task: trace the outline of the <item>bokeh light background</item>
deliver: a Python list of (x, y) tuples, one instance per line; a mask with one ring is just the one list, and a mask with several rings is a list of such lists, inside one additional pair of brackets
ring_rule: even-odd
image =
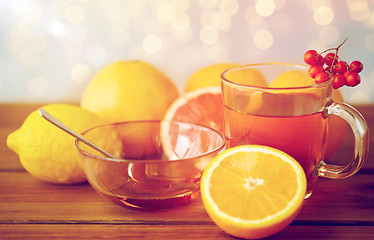
[(361, 74), (362, 83), (354, 88), (343, 87), (342, 91), (346, 102), (354, 104), (374, 103), (374, 0), (95, 0), (70, 1), (66, 0), (0, 0), (0, 102), (10, 103), (17, 102), (78, 102), (85, 88), (92, 77), (99, 69), (112, 62), (120, 60), (144, 60), (154, 65), (168, 75), (175, 83), (182, 93), (188, 77), (199, 68), (215, 63), (236, 62), (240, 64), (281, 61), (286, 62), (303, 63), (302, 57), (305, 51), (312, 48), (318, 51), (337, 46), (348, 36), (348, 40), (340, 52), (340, 57), (349, 62), (360, 59), (364, 64), (364, 70)]

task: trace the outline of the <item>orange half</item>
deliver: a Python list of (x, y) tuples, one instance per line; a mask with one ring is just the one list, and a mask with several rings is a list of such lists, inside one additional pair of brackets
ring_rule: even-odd
[(300, 211), (306, 191), (306, 179), (304, 171), (298, 162), (287, 154), (279, 150), (265, 146), (255, 145), (243, 145), (226, 150), (214, 158), (207, 167), (204, 172), (201, 181), (201, 194), (205, 209), (213, 221), (226, 232), (236, 237), (251, 239), (263, 238), (274, 234), (280, 231), (290, 224)]

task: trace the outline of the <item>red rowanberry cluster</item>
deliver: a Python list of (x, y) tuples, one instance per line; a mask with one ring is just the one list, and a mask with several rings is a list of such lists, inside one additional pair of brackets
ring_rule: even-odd
[[(332, 83), (335, 90), (345, 85), (353, 87), (359, 84), (361, 80), (359, 73), (363, 70), (363, 64), (359, 61), (354, 61), (348, 65), (347, 62), (341, 60), (338, 55), (338, 50), (344, 43), (346, 40), (336, 48), (332, 48), (324, 51), (320, 53), (314, 50), (308, 50), (304, 55), (304, 61), (310, 65), (309, 72), (311, 77), (314, 78), (316, 83), (322, 83), (329, 80), (332, 76), (333, 78)], [(321, 55), (329, 51), (335, 51), (335, 53), (332, 52), (328, 53), (324, 56)], [(327, 65), (326, 67), (323, 65)]]

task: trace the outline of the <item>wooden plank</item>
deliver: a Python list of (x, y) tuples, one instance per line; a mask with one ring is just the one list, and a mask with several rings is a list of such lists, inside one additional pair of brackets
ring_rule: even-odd
[(305, 202), (302, 210), (297, 219), (300, 220), (324, 221), (326, 224), (330, 221), (344, 222), (345, 221), (367, 221), (374, 225), (374, 188), (373, 173), (360, 173), (343, 180), (336, 180), (320, 178), (314, 189), (312, 196), (307, 200)]
[[(346, 164), (354, 158), (354, 138), (351, 128), (350, 130), (349, 126), (344, 140), (341, 146), (331, 159), (327, 159), (326, 162), (333, 164), (344, 165)], [(374, 105), (362, 105), (360, 106), (354, 106), (358, 111), (362, 113), (369, 127), (369, 139), (373, 139), (374, 135), (374, 131), (370, 131), (370, 129), (374, 129)], [(374, 169), (374, 152), (370, 150), (374, 148), (374, 144), (372, 140), (369, 144), (369, 151), (368, 157), (366, 162), (363, 167), (363, 169)]]
[[(32, 111), (43, 105), (44, 104), (0, 104), (0, 157), (0, 170), (9, 168), (10, 169), (22, 169), (22, 167), (18, 160), (18, 156), (6, 147), (6, 139), (8, 134), (20, 127), (25, 117)], [(335, 164), (345, 164), (354, 157), (353, 150), (353, 136), (351, 131), (349, 130), (341, 147), (331, 159), (327, 160), (327, 162)], [(374, 108), (373, 104), (368, 106), (355, 106), (364, 116), (368, 124), (370, 129), (374, 129)], [(363, 168), (366, 169), (374, 169), (374, 151), (369, 151), (368, 159)], [(370, 131), (370, 139), (374, 139), (374, 131)], [(374, 149), (374, 143), (370, 142), (370, 149)]]
[(1, 104), (0, 105), (0, 125), (8, 125), (21, 124), (30, 113), (35, 110), (41, 106), (45, 105), (41, 103), (11, 103), (7, 104), (3, 103)]
[(145, 218), (150, 222), (160, 221), (160, 216), (163, 216), (163, 221), (193, 221), (202, 222), (200, 221), (210, 222), (201, 204), (200, 198), (185, 207), (156, 211), (142, 211), (131, 209), (123, 208), (114, 204), (97, 193), (87, 184), (67, 185), (58, 185), (45, 183), (36, 179), (25, 172), (0, 172), (0, 207), (0, 223), (39, 222), (57, 221), (62, 222), (101, 222), (105, 221), (114, 222), (143, 222)]
[[(87, 183), (74, 185), (58, 185), (46, 183), (36, 179), (24, 171), (18, 160), (18, 156), (6, 147), (5, 140), (8, 133), (17, 128), (22, 118), (26, 116), (28, 110), (35, 107), (25, 106), (20, 108), (23, 112), (13, 118), (9, 117), (3, 118), (4, 113), (11, 113), (15, 111), (16, 107), (9, 112), (0, 106), (0, 238), (5, 239), (18, 238), (22, 239), (81, 238), (107, 238), (152, 239), (235, 239), (224, 233), (210, 220), (203, 207), (200, 198), (183, 207), (158, 211), (145, 211), (123, 208), (113, 204), (95, 192)], [(373, 180), (374, 170), (374, 157), (371, 152), (364, 169), (354, 176), (344, 180), (331, 180), (321, 179), (317, 185), (311, 198), (306, 201), (300, 214), (292, 224), (283, 231), (269, 239), (374, 239), (374, 184)], [(358, 108), (363, 114), (368, 122), (370, 128), (374, 127), (374, 106), (363, 106)], [(347, 139), (342, 148), (337, 154), (338, 160), (346, 161), (352, 139)]]
[[(214, 225), (143, 225), (124, 225), (120, 224), (114, 225), (82, 224), (77, 225), (67, 224), (18, 224), (16, 225), (0, 225), (0, 233), (2, 239), (90, 239), (237, 239), (227, 234)], [(298, 226), (290, 225), (279, 233), (272, 236), (266, 239), (303, 239), (305, 240), (312, 239), (373, 239), (374, 235), (374, 226)]]
[(367, 121), (373, 121), (374, 119), (374, 115), (373, 106), (372, 104), (368, 104), (366, 105), (351, 105), (355, 108), (361, 113), (366, 120)]
[[(131, 222), (156, 223), (160, 221), (166, 222), (178, 222), (207, 223), (211, 222), (204, 209), (200, 197), (187, 206), (167, 210), (153, 211), (145, 211), (123, 208), (113, 204), (93, 190), (88, 184), (68, 185), (58, 185), (41, 182), (25, 172), (0, 172), (0, 217), (0, 223), (38, 223), (59, 222), (64, 223), (68, 222), (85, 223), (89, 222), (106, 223), (127, 223)], [(332, 221), (338, 222), (355, 221), (370, 222), (374, 224), (374, 186), (371, 174), (358, 174), (344, 180), (329, 180), (323, 179), (318, 183), (312, 196), (306, 202), (296, 221), (318, 221), (328, 223)]]
[(23, 168), (20, 162), (18, 155), (14, 153), (11, 149), (8, 148), (6, 144), (7, 136), (17, 128), (16, 126), (12, 127), (5, 127), (0, 125), (0, 170), (23, 170)]
[(0, 166), (0, 170), (23, 170), (22, 166), (17, 155), (11, 150), (6, 146), (6, 140), (8, 135), (12, 132), (19, 128), (28, 115), (29, 114), (41, 106), (46, 105), (41, 103), (11, 103), (7, 104), (3, 103), (0, 106)]
[[(32, 103), (26, 102), (28, 103), (0, 103), (0, 125), (19, 125), (23, 123), (23, 122), (30, 113), (35, 110), (42, 106), (49, 104), (50, 103)], [(69, 104), (78, 105), (78, 103), (73, 102), (66, 102)]]
[[(22, 165), (20, 164), (18, 156), (11, 150), (6, 146), (6, 141), (8, 134), (17, 129), (19, 126), (13, 124), (11, 125), (0, 125), (0, 170), (11, 169), (9, 170), (19, 169), (19, 170), (23, 169)], [(348, 132), (346, 137), (341, 147), (335, 154), (332, 158), (327, 160), (328, 163), (337, 164), (345, 164), (352, 159), (354, 155), (353, 150), (354, 143), (353, 142), (353, 137), (352, 133)], [(369, 150), (369, 154), (366, 162), (363, 167), (363, 169), (374, 169), (374, 151)], [(373, 121), (368, 122), (370, 128), (374, 128), (374, 118)], [(370, 131), (370, 139), (374, 139), (374, 131)], [(372, 140), (370, 143), (370, 149), (374, 149), (374, 143)], [(373, 111), (374, 113), (374, 106)]]

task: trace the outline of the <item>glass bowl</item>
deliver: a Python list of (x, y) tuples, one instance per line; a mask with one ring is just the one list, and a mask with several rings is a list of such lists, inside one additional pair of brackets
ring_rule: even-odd
[(91, 141), (117, 158), (107, 158), (77, 139), (76, 145), (81, 156), (81, 165), (90, 184), (95, 190), (108, 198), (115, 203), (124, 206), (147, 209), (169, 208), (186, 204), (196, 198), (200, 191), (200, 179), (203, 171), (212, 158), (225, 149), (225, 138), (223, 134), (210, 128), (194, 124), (171, 121), (132, 121), (98, 126), (85, 131), (81, 135)]

